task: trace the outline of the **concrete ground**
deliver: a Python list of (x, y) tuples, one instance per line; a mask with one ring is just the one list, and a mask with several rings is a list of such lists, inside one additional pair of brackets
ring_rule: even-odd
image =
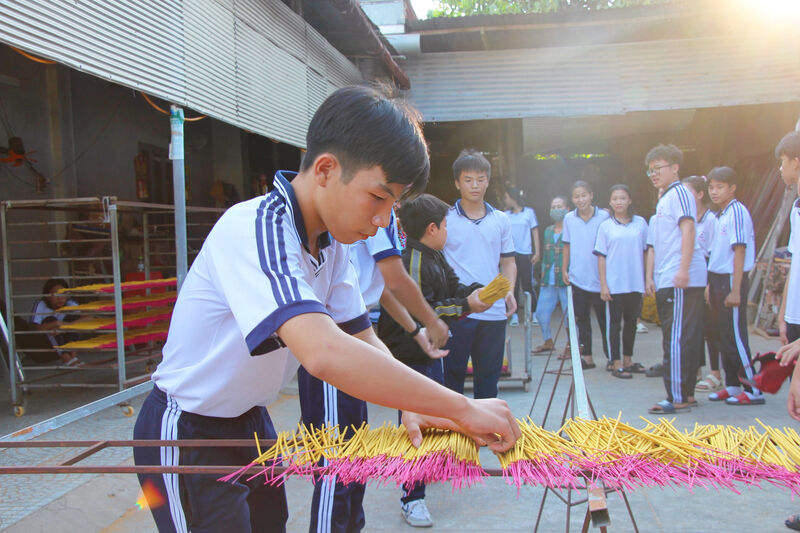
[[(150, 532), (155, 530), (150, 514), (137, 508), (138, 486), (134, 475), (34, 475), (0, 477), (0, 529), (11, 532)], [(787, 515), (800, 511), (800, 502), (793, 502), (788, 493), (768, 486), (760, 487), (740, 487), (740, 493), (699, 489), (692, 493), (683, 489), (641, 489), (627, 495), (640, 531), (688, 532), (747, 531), (755, 532), (788, 531), (782, 524)], [(544, 490), (539, 487), (523, 487), (519, 492), (499, 478), (489, 478), (481, 485), (456, 492), (443, 483), (429, 487), (426, 500), (435, 522), (434, 531), (532, 531)], [(605, 372), (599, 342), (594, 343), (598, 368), (585, 372), (588, 391), (598, 415), (621, 416), (623, 421), (642, 427), (640, 416), (648, 417), (647, 408), (665, 396), (661, 380), (637, 375), (631, 380), (615, 379)], [(777, 395), (768, 397), (766, 406), (736, 407), (711, 403), (699, 394), (700, 407), (675, 416), (675, 424), (687, 428), (698, 422), (744, 426), (755, 424), (755, 417), (776, 428), (796, 424), (786, 415), (786, 385)], [(98, 397), (98, 391), (39, 391), (29, 397), (26, 417), (13, 418), (7, 389), (0, 391), (0, 436)], [(524, 392), (517, 381), (504, 384), (500, 396), (508, 402), (518, 417), (530, 415), (537, 423), (541, 422), (556, 379), (552, 374), (542, 374), (546, 364), (553, 370), (559, 362), (540, 355), (531, 358), (533, 379), (530, 391)], [(130, 439), (134, 418), (125, 418), (118, 408), (111, 408), (45, 435), (42, 439)], [(399, 488), (374, 484), (368, 487), (365, 503), (367, 522), (366, 531), (409, 532), (399, 513)], [(543, 511), (540, 531), (580, 531), (586, 504), (573, 507), (568, 527), (566, 506), (549, 492)], [(312, 484), (299, 479), (290, 479), (287, 485), (290, 513), (288, 532), (307, 531)], [(0, 450), (0, 465), (28, 465), (51, 463), (74, 452)], [(278, 429), (292, 428), (300, 416), (296, 393), (289, 388), (269, 410)], [(649, 333), (636, 336), (635, 359), (648, 367), (660, 358), (661, 332), (651, 324)], [(634, 531), (622, 500), (612, 492), (608, 500), (612, 531)], [(553, 394), (553, 410), (545, 427), (556, 429), (563, 409), (568, 382), (563, 379)], [(129, 450), (104, 450), (86, 464), (131, 464)], [(514, 373), (523, 369), (522, 327), (513, 327), (511, 331)], [(394, 411), (370, 405), (370, 421), (374, 424), (396, 420)], [(777, 341), (751, 337), (752, 353), (776, 349)], [(484, 450), (481, 463), (487, 468), (498, 466), (495, 458)], [(532, 341), (537, 345), (541, 340), (537, 327)], [(138, 409), (142, 397), (131, 403)], [(563, 339), (556, 342), (559, 349), (563, 347)]]

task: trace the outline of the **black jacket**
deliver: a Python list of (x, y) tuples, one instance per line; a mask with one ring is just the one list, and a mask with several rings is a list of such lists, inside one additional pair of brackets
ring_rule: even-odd
[[(406, 247), (402, 254), (403, 263), (412, 278), (419, 286), (424, 297), (439, 317), (449, 324), (464, 315), (470, 312), (467, 297), (476, 289), (483, 286), (477, 283), (467, 286), (460, 283), (458, 277), (445, 259), (442, 252), (434, 250), (414, 239), (408, 237)], [(432, 360), (422, 351), (417, 342), (382, 308), (378, 324), (378, 335), (398, 360), (407, 363), (424, 363)]]

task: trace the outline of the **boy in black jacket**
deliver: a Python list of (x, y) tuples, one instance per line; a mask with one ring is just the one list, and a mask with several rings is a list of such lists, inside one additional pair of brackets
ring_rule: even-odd
[[(462, 284), (442, 253), (447, 237), (447, 222), (446, 217), (449, 207), (446, 203), (428, 193), (404, 203), (399, 212), (401, 224), (407, 235), (406, 247), (402, 255), (403, 262), (410, 275), (420, 287), (425, 298), (440, 318), (449, 323), (468, 313), (484, 311), (492, 306), (481, 301), (478, 296), (482, 285), (476, 283), (468, 286)], [(378, 334), (396, 359), (439, 383), (444, 383), (441, 357), (448, 353), (444, 351), (435, 352), (440, 358), (433, 358), (423, 351), (413, 337), (421, 331), (419, 325), (410, 335), (383, 308), (378, 323)], [(412, 486), (404, 486), (401, 501), (402, 512), (407, 523), (415, 527), (430, 527), (433, 523), (424, 501), (425, 491), (424, 482)]]

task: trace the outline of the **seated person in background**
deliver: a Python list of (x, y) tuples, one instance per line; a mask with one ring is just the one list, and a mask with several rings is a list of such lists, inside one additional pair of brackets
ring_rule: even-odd
[[(78, 305), (74, 300), (70, 300), (66, 294), (59, 294), (59, 290), (68, 288), (66, 281), (56, 278), (51, 278), (44, 283), (42, 290), (42, 298), (35, 304), (31, 318), (31, 325), (35, 330), (48, 332), (58, 329), (66, 322), (71, 322), (72, 316), (63, 311), (57, 312), (60, 308)], [(58, 356), (66, 366), (74, 366), (82, 364), (74, 352), (57, 350)], [(47, 336), (52, 346), (57, 346), (73, 340), (73, 334), (55, 333), (48, 333)]]

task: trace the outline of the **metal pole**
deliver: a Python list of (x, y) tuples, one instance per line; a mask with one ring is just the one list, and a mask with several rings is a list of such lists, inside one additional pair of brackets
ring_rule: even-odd
[(3, 203), (0, 212), (0, 230), (2, 234), (3, 269), (4, 277), (6, 305), (6, 317), (8, 325), (8, 337), (7, 341), (9, 365), (9, 381), (11, 396), (11, 401), (13, 405), (19, 404), (16, 377), (16, 368), (18, 364), (17, 355), (15, 349), (15, 345), (14, 312), (9, 255), (7, 215), (7, 204)]
[[(149, 217), (147, 211), (144, 211), (142, 216), (143, 224), (143, 258), (145, 279), (150, 279), (150, 253), (149, 248), (150, 244), (149, 235)], [(149, 289), (146, 294), (150, 294)]]
[(120, 251), (118, 231), (117, 206), (112, 203), (108, 208), (108, 215), (110, 224), (110, 228), (112, 251), (112, 263), (114, 287), (114, 300), (116, 325), (115, 329), (116, 333), (118, 372), (118, 385), (119, 391), (123, 391), (126, 378), (125, 353), (122, 297), (121, 282)]
[(590, 414), (585, 384), (581, 362), (580, 349), (578, 341), (573, 302), (573, 295), (572, 286), (568, 284), (567, 288), (569, 336), (570, 340), (572, 371), (575, 390), (574, 398), (579, 418), (590, 420)]
[(183, 109), (176, 105), (170, 105), (170, 115), (171, 137), (169, 155), (173, 165), (173, 175), (175, 235), (176, 261), (177, 289), (179, 292), (188, 270), (187, 246), (185, 187), (184, 148), (184, 116)]

